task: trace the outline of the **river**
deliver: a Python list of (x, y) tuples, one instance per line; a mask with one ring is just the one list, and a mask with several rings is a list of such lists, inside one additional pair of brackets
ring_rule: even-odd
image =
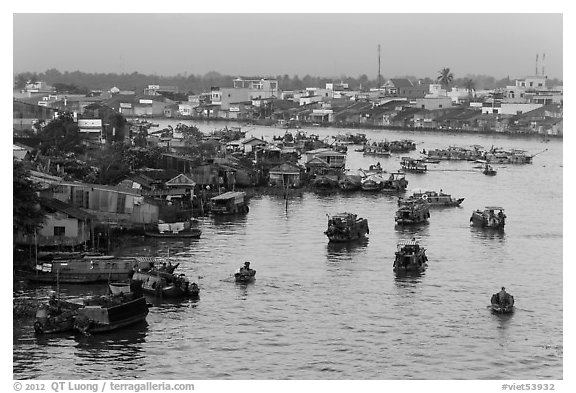
[[(459, 208), (432, 209), (429, 225), (403, 229), (394, 226), (397, 197), (381, 194), (306, 194), (290, 197), (287, 204), (281, 196), (252, 197), (248, 215), (234, 218), (200, 217), (201, 239), (173, 240), (130, 237), (116, 254), (166, 256), (181, 264), (178, 269), (200, 284), (200, 300), (159, 302), (154, 300), (145, 323), (113, 333), (88, 337), (71, 335), (34, 336), (32, 319), (18, 320), (13, 323), (13, 375), (15, 379), (118, 379), (287, 380), (386, 380), (563, 379), (563, 140), (555, 138), (546, 143), (540, 138), (424, 132), (315, 128), (304, 130), (327, 138), (346, 131), (366, 133), (370, 140), (414, 139), (418, 150), (444, 148), (450, 145), (519, 148), (537, 155), (529, 165), (495, 165), (497, 176), (485, 176), (468, 161), (431, 163), (427, 174), (408, 174), (408, 189), (435, 189), (465, 199)], [(370, 231), (368, 241), (333, 247), (324, 234), (328, 214), (350, 211), (368, 219)], [(397, 241), (415, 236), (427, 250), (429, 267), (421, 276), (396, 277), (391, 268)], [(469, 227), (472, 210), (489, 205), (504, 206), (508, 219), (503, 233)], [(380, 161), (385, 171), (399, 170), (400, 154), (377, 159), (349, 149), (346, 167), (357, 169)], [(516, 312), (510, 315), (493, 315), (488, 308), (491, 294), (503, 286), (516, 298)], [(15, 282), (13, 295), (44, 298), (53, 287)], [(63, 296), (82, 296), (106, 292), (106, 285), (60, 286)], [(255, 283), (236, 285), (231, 276), (247, 260), (258, 273)], [(246, 127), (249, 135), (269, 139), (285, 131), (275, 127)], [(222, 127), (224, 123), (183, 122), (207, 131)], [(161, 119), (161, 127), (178, 123)]]

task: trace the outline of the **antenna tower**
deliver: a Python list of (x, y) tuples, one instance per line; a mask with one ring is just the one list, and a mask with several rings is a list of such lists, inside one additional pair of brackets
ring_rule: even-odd
[(379, 43), (378, 45), (378, 84), (377, 88), (380, 89), (381, 87), (381, 71), (380, 67), (381, 67), (380, 55), (380, 51), (381, 47)]

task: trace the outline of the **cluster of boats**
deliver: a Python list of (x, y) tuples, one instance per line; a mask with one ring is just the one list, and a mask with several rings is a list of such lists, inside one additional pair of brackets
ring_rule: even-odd
[[(425, 223), (430, 216), (429, 207), (459, 207), (465, 198), (454, 198), (450, 195), (443, 193), (441, 189), (440, 192), (432, 191), (418, 191), (406, 198), (399, 197), (398, 202), (399, 208), (396, 213), (395, 218), (396, 225), (411, 225)], [(328, 217), (328, 229), (324, 232), (330, 242), (337, 243), (350, 242), (365, 238), (369, 231), (368, 220), (350, 212), (342, 212)], [(398, 274), (413, 273), (422, 273), (428, 266), (428, 259), (425, 248), (421, 246), (416, 239), (398, 241), (393, 264), (393, 271)], [(489, 206), (485, 208), (473, 211), (470, 221), (472, 226), (502, 230), (505, 224), (506, 216), (502, 207)], [(511, 295), (500, 293), (492, 296), (491, 305), (492, 310), (498, 313), (511, 313), (514, 308), (514, 299)]]
[(359, 190), (373, 192), (377, 192), (400, 193), (405, 191), (408, 184), (405, 173), (399, 172), (385, 173), (379, 164), (371, 166), (369, 170), (360, 169), (337, 173), (329, 173), (318, 175), (314, 178), (312, 184), (315, 189), (339, 189), (345, 191), (357, 191)]
[(454, 146), (450, 146), (444, 149), (434, 149), (427, 152), (423, 151), (428, 159), (441, 160), (462, 160), (484, 162), (496, 164), (528, 164), (532, 163), (532, 158), (537, 154), (529, 155), (525, 150), (515, 149), (511, 149), (507, 150), (493, 147), (488, 150), (483, 150), (482, 146), (477, 145), (473, 145), (469, 148)]
[[(190, 280), (183, 274), (174, 273), (179, 264), (174, 265), (162, 258), (150, 257), (134, 257), (130, 268), (116, 271), (114, 277), (123, 280), (111, 281), (108, 277), (109, 294), (104, 296), (94, 296), (75, 301), (61, 300), (53, 291), (48, 302), (40, 305), (36, 313), (34, 328), (37, 334), (44, 334), (74, 331), (87, 335), (111, 331), (140, 322), (145, 320), (150, 305), (146, 300), (144, 293), (160, 299), (169, 298), (198, 298), (200, 290), (198, 285)], [(69, 271), (75, 271), (76, 276), (61, 274), (59, 270), (44, 273), (51, 276), (59, 283), (100, 282), (106, 281), (103, 275), (96, 280), (93, 275), (80, 282), (75, 278), (86, 273), (86, 261), (80, 258), (66, 261)], [(250, 267), (250, 262), (246, 262), (234, 275), (235, 282), (245, 284), (255, 281), (256, 271)], [(123, 258), (110, 257), (105, 259), (115, 263)]]

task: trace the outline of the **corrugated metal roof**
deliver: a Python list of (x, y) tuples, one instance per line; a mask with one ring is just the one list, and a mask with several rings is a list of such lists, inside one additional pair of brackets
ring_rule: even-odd
[(42, 198), (40, 202), (42, 206), (46, 207), (51, 210), (63, 212), (67, 214), (72, 217), (82, 220), (90, 220), (95, 219), (95, 216), (81, 209), (69, 204), (59, 200), (55, 199), (48, 199)]

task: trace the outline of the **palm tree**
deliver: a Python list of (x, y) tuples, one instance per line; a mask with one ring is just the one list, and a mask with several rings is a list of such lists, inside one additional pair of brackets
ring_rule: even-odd
[(454, 78), (453, 74), (450, 70), (450, 68), (443, 68), (443, 69), (439, 71), (439, 76), (437, 77), (437, 81), (447, 90), (449, 85), (450, 85)]
[(470, 97), (471, 99), (473, 95), (472, 92), (475, 91), (475, 84), (473, 80), (471, 79), (467, 79), (465, 82), (465, 87), (468, 92), (469, 99)]

